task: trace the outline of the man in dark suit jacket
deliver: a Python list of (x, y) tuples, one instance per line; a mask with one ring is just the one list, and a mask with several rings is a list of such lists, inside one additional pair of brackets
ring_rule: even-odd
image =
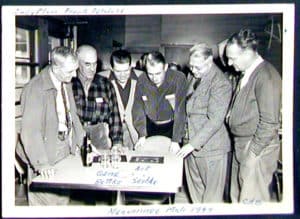
[(251, 200), (260, 201), (270, 201), (271, 198), (269, 190), (273, 174), (276, 169), (280, 146), (278, 130), (280, 126), (279, 120), (281, 103), (281, 79), (279, 74), (274, 67), (260, 56), (257, 51), (257, 39), (254, 33), (250, 29), (245, 29), (232, 35), (227, 42), (226, 53), (228, 60), (228, 64), (233, 66), (236, 71), (240, 71), (243, 76), (239, 82), (235, 93), (227, 116), (227, 120), (234, 139), (234, 154), (232, 167), (231, 190), (231, 198), (233, 202), (242, 202)]
[(188, 188), (192, 202), (194, 203), (209, 202), (222, 202), (225, 184), (227, 161), (227, 154), (230, 150), (230, 139), (226, 128), (224, 122), (231, 96), (231, 85), (225, 76), (218, 67), (214, 64), (213, 60), (212, 49), (203, 43), (190, 48), (190, 60), (189, 62), (192, 73), (189, 77), (188, 82), (189, 86), (187, 94), (187, 104), (186, 108), (187, 114), (187, 136), (188, 143), (183, 146), (177, 154), (182, 157), (186, 157), (185, 169)]

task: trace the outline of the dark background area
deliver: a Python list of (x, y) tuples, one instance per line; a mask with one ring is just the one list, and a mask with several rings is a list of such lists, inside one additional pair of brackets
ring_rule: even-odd
[[(211, 45), (215, 45), (228, 37), (233, 33), (238, 31), (242, 28), (250, 28), (257, 34), (260, 42), (259, 52), (263, 57), (269, 61), (282, 73), (282, 43), (274, 38), (270, 39), (270, 35), (265, 29), (270, 29), (272, 20), (274, 24), (274, 34), (279, 35), (279, 30), (277, 25), (282, 28), (282, 14), (267, 13), (263, 14), (219, 14), (197, 15), (193, 14), (185, 15), (124, 15), (120, 16), (116, 15), (96, 16), (16, 16), (16, 23), (18, 27), (29, 27), (34, 29), (39, 28), (45, 37), (42, 38), (47, 39), (47, 35), (62, 38), (72, 38), (70, 28), (75, 25), (78, 27), (78, 46), (85, 44), (91, 44), (97, 49), (99, 60), (103, 61), (102, 69), (109, 69), (109, 60), (111, 52), (115, 49), (116, 43), (132, 52), (133, 60), (133, 64), (145, 52), (155, 50), (159, 50), (165, 55), (167, 62), (175, 62), (183, 66), (187, 65), (188, 53), (189, 49), (195, 44), (201, 42), (205, 42)], [(39, 64), (42, 66), (48, 64), (48, 42), (40, 43), (39, 54)], [(271, 39), (270, 47), (268, 44)]]
[[(206, 4), (229, 3), (233, 4), (236, 3), (296, 3), (295, 22), (295, 53), (294, 58), (295, 62), (294, 71), (294, 134), (294, 145), (286, 145), (294, 148), (294, 194), (295, 214), (291, 215), (265, 215), (245, 216), (248, 218), (300, 218), (300, 194), (299, 196), (300, 190), (299, 188), (300, 184), (300, 173), (299, 169), (300, 163), (300, 125), (300, 106), (299, 102), (300, 98), (300, 80), (299, 71), (300, 67), (299, 60), (299, 41), (300, 43), (299, 34), (299, 27), (300, 1), (260, 1), (262, 0), (254, 1), (220, 1), (222, 0), (214, 1), (175, 1), (170, 1), (144, 0), (140, 0), (138, 3), (130, 1), (102, 1), (104, 0), (92, 1), (85, 0), (77, 1), (71, 0), (67, 1), (63, 0), (59, 1), (41, 0), (24, 1), (20, 0), (3, 0), (2, 3), (4, 5), (26, 5), (30, 4), (35, 5), (53, 5), (51, 4), (59, 5), (86, 4), (90, 5), (113, 4), (165, 4)], [(238, 218), (243, 216), (222, 216), (222, 218)]]

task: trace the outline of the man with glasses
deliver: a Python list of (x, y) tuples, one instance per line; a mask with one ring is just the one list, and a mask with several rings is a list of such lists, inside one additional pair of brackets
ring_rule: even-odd
[(188, 78), (187, 104), (186, 108), (187, 116), (186, 139), (187, 141), (177, 153), (178, 156), (185, 158), (185, 171), (190, 197), (193, 203), (214, 202), (223, 202), (223, 196), (225, 185), (227, 162), (227, 155), (230, 150), (230, 139), (226, 128), (224, 122), (231, 96), (231, 84), (220, 70), (214, 63), (212, 49), (202, 42), (201, 44), (194, 45), (190, 50), (189, 66), (192, 73)]
[(77, 50), (77, 55), (79, 63), (79, 68), (77, 74), (78, 77), (72, 79), (73, 87), (73, 91), (79, 117), (85, 129), (90, 135), (92, 144), (98, 149), (105, 149), (114, 148), (121, 149), (122, 143), (122, 125), (118, 107), (117, 98), (113, 85), (105, 78), (97, 74), (96, 75), (97, 59), (97, 52), (95, 48), (89, 45), (82, 45)]
[(137, 85), (135, 99), (133, 109), (133, 116), (134, 126), (136, 127), (139, 137), (136, 147), (143, 145), (147, 136), (148, 137), (158, 135), (169, 137), (172, 142), (170, 150), (176, 153), (179, 149), (179, 144), (181, 141), (184, 134), (185, 112), (186, 79), (183, 73), (169, 69), (164, 57), (160, 52), (150, 52), (146, 58), (146, 70), (147, 74), (140, 75)]
[(134, 98), (138, 77), (144, 72), (131, 68), (131, 56), (129, 52), (125, 50), (116, 50), (111, 54), (110, 63), (112, 69), (108, 71), (104, 71), (99, 73), (101, 75), (108, 78), (111, 82), (114, 87), (116, 92), (118, 105), (122, 123), (123, 131), (123, 142), (124, 146), (133, 151), (134, 146), (138, 139), (138, 135), (136, 130), (133, 125), (132, 116), (132, 109), (134, 101)]

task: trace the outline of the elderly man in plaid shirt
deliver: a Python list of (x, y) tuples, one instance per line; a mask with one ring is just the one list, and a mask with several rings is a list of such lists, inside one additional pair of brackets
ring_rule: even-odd
[(122, 125), (119, 113), (116, 94), (112, 84), (105, 78), (97, 74), (96, 75), (97, 59), (97, 52), (95, 48), (89, 45), (82, 45), (77, 50), (77, 54), (79, 62), (79, 68), (77, 74), (78, 77), (72, 79), (74, 97), (76, 104), (79, 117), (85, 129), (90, 135), (92, 144), (98, 149), (108, 149), (112, 147), (121, 148), (123, 135), (122, 129)]

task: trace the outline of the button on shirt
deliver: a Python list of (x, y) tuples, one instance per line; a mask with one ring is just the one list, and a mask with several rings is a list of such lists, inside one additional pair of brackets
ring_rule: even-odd
[(93, 124), (104, 122), (109, 125), (109, 135), (112, 141), (113, 145), (118, 144), (122, 144), (122, 125), (119, 113), (115, 90), (112, 85), (108, 80), (108, 79), (96, 74), (90, 85), (87, 97), (84, 91), (83, 86), (79, 78), (72, 78), (73, 88), (73, 93), (77, 108), (77, 113), (82, 123), (86, 121), (90, 121)]
[(135, 97), (135, 100), (133, 108), (133, 117), (134, 125), (140, 137), (147, 136), (146, 123), (146, 116), (154, 122), (158, 121), (174, 120), (173, 133), (172, 141), (180, 142), (184, 134), (185, 114), (185, 99), (187, 86), (187, 82), (185, 77), (182, 72), (174, 71), (169, 69), (166, 73), (165, 78), (163, 83), (158, 87), (150, 81), (146, 74), (141, 75), (138, 80)]

